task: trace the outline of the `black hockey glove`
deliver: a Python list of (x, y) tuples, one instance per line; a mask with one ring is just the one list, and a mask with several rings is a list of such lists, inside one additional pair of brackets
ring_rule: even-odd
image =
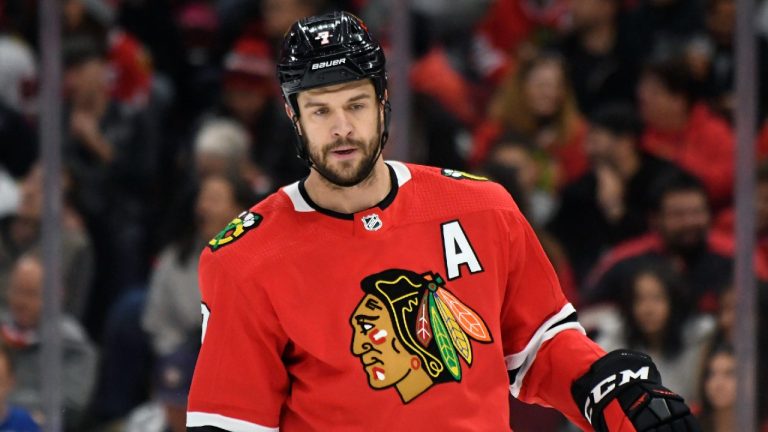
[(661, 385), (661, 377), (650, 357), (642, 353), (625, 350), (617, 350), (606, 355), (594, 363), (586, 374), (574, 382), (571, 388), (572, 395), (583, 414), (597, 432), (700, 432), (700, 427), (681, 397)]

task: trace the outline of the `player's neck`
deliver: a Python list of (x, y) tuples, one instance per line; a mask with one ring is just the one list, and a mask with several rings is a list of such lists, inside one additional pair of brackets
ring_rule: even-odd
[(332, 184), (325, 180), (316, 171), (312, 170), (304, 185), (311, 199), (319, 206), (325, 209), (346, 214), (352, 214), (373, 207), (382, 201), (389, 193), (392, 185), (388, 168), (381, 156), (377, 161), (370, 176), (358, 185), (351, 187), (340, 187)]

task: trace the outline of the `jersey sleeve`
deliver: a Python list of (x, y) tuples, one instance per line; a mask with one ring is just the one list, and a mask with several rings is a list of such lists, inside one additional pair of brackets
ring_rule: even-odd
[(578, 322), (575, 309), (563, 295), (555, 273), (534, 232), (517, 208), (504, 213), (510, 240), (507, 257), (509, 268), (501, 320), (504, 355), (508, 371), (512, 395), (525, 402), (548, 406), (557, 409), (582, 428), (590, 428), (571, 397), (571, 384), (588, 370), (591, 364), (603, 355), (604, 351), (586, 337), (584, 330)]
[(201, 258), (200, 269), (200, 284), (202, 297), (203, 339), (195, 370), (188, 401), (187, 424), (188, 431), (216, 430), (254, 432), (277, 431), (282, 406), (289, 389), (289, 379), (281, 357), (288, 341), (266, 293), (256, 282), (246, 279), (248, 261), (240, 262), (230, 254), (225, 260), (206, 249)]

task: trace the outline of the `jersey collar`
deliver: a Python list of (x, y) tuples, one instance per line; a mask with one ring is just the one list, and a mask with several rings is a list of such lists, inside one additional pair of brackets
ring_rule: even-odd
[[(296, 212), (318, 212), (336, 218), (344, 220), (353, 220), (355, 214), (342, 213), (320, 207), (311, 199), (306, 191), (304, 183), (306, 178), (283, 188), (283, 190), (290, 199)], [(386, 161), (392, 185), (390, 191), (385, 198), (376, 205), (374, 207), (384, 210), (392, 204), (398, 192), (399, 188), (411, 179), (411, 172), (405, 164), (395, 161)]]

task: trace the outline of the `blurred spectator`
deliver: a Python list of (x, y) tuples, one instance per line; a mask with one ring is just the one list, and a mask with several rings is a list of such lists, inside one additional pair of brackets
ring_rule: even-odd
[(508, 76), (499, 88), (489, 109), (489, 121), (480, 126), (476, 134), (471, 159), (474, 165), (482, 164), (486, 159), (491, 143), (505, 130), (531, 137), (538, 149), (549, 157), (539, 161), (542, 181), (550, 190), (554, 190), (578, 178), (587, 169), (587, 161), (583, 146), (586, 133), (586, 124), (578, 110), (562, 58), (558, 54), (540, 54), (522, 65), (516, 72)]
[(99, 41), (87, 36), (75, 36), (64, 41), (64, 87), (66, 94), (65, 114), (68, 119), (63, 145), (63, 160), (71, 170), (75, 184), (75, 196), (93, 240), (97, 258), (96, 289), (91, 300), (89, 323), (93, 328), (99, 326), (110, 303), (124, 290), (133, 285), (142, 283), (146, 277), (149, 259), (147, 248), (148, 237), (147, 202), (156, 175), (158, 146), (156, 124), (148, 111), (135, 106), (126, 106), (111, 98), (108, 76), (108, 66), (104, 47)]
[(0, 166), (14, 177), (18, 178), (25, 175), (37, 156), (37, 140), (34, 129), (37, 111), (36, 93), (37, 89), (37, 71), (33, 52), (22, 40), (11, 36), (0, 35), (0, 143)]
[(618, 312), (620, 318), (607, 319), (595, 341), (608, 351), (622, 348), (639, 350), (648, 353), (652, 357), (664, 379), (665, 386), (678, 393), (690, 403), (697, 399), (695, 386), (698, 370), (694, 365), (700, 364), (708, 338), (714, 330), (714, 323), (710, 316), (692, 316), (683, 281), (679, 274), (665, 260), (657, 259), (637, 268), (622, 290), (622, 296)]
[(568, 1), (562, 0), (543, 1), (529, 0), (495, 0), (492, 4), (479, 26), (474, 37), (472, 59), (481, 75), (492, 83), (497, 83), (524, 58), (537, 46), (554, 39), (556, 33), (563, 31), (568, 25)]
[(128, 418), (125, 425), (124, 432), (186, 432), (186, 415), (187, 397), (191, 383), (199, 345), (199, 334), (197, 338), (189, 340), (172, 352), (160, 358), (156, 367), (155, 376), (153, 380), (153, 395), (151, 400), (133, 411)]
[(621, 242), (640, 235), (647, 231), (649, 214), (652, 207), (652, 185), (659, 176), (677, 170), (672, 164), (639, 150), (639, 142), (643, 126), (631, 106), (612, 104), (601, 107), (591, 117), (585, 148), (590, 164), (589, 171), (573, 183), (563, 188), (559, 210), (548, 228), (563, 244), (574, 267), (578, 284), (582, 281), (605, 250)]
[(558, 277), (563, 292), (572, 304), (578, 305), (580, 300), (577, 292), (571, 267), (565, 252), (559, 242), (547, 232), (542, 229), (543, 223), (550, 214), (554, 203), (548, 193), (536, 189), (536, 168), (531, 151), (532, 144), (523, 137), (513, 134), (506, 134), (494, 147), (489, 160), (483, 168), (482, 173), (492, 180), (502, 185), (513, 198), (521, 211), (531, 223), (542, 246), (553, 266)]
[(285, 114), (284, 108), (275, 77), (273, 56), (268, 45), (262, 40), (246, 37), (237, 42), (234, 48), (226, 57), (224, 61), (225, 72), (223, 80), (222, 100), (219, 106), (207, 115), (205, 119), (216, 118), (233, 119), (248, 131), (251, 140), (250, 159), (259, 167), (263, 167), (265, 175), (269, 178), (271, 186), (275, 188), (294, 181), (305, 175), (307, 168), (296, 156), (296, 151), (294, 142), (296, 138), (290, 121)]
[[(759, 272), (768, 267), (768, 162), (764, 162), (757, 167), (757, 173), (755, 193), (754, 197), (756, 241), (755, 264)], [(714, 223), (713, 230), (724, 236), (735, 236), (736, 213), (734, 208), (730, 208), (720, 212)]]
[(15, 181), (4, 167), (0, 166), (0, 220), (1, 220), (16, 212), (20, 199), (20, 192), (17, 182)]
[(622, 0), (575, 0), (571, 2), (572, 29), (556, 46), (563, 55), (568, 65), (577, 101), (582, 112), (589, 114), (603, 103), (620, 101), (627, 102), (634, 99), (633, 87), (637, 79), (637, 55), (630, 50), (626, 43), (626, 36), (619, 25), (619, 17)]
[(628, 280), (643, 263), (660, 258), (667, 261), (681, 273), (690, 298), (699, 312), (715, 312), (719, 294), (730, 281), (733, 265), (731, 256), (733, 249), (732, 240), (716, 234), (710, 234), (711, 216), (704, 187), (695, 179), (680, 172), (660, 178), (654, 187), (656, 191), (653, 208), (651, 231), (647, 234), (617, 245), (604, 256), (590, 274), (586, 282), (586, 295), (589, 302), (617, 302), (620, 297), (619, 287), (626, 285)]
[(301, 18), (322, 12), (328, 2), (327, 0), (261, 0), (261, 30), (273, 48), (278, 48), (285, 33), (293, 23)]
[(732, 195), (734, 172), (734, 135), (728, 124), (721, 118), (715, 115), (702, 103), (698, 103), (692, 85), (692, 78), (686, 64), (681, 61), (670, 60), (651, 63), (644, 69), (639, 82), (638, 91), (640, 111), (647, 128), (642, 139), (642, 149), (658, 157), (669, 160), (698, 177), (704, 184), (715, 208), (719, 208), (729, 203)]
[(700, 398), (702, 409), (698, 416), (703, 432), (732, 432), (737, 419), (735, 411), (737, 391), (737, 362), (734, 350), (730, 344), (724, 343), (711, 350), (703, 362), (703, 369), (699, 383)]
[[(8, 313), (2, 317), (0, 328), (0, 339), (10, 349), (13, 361), (16, 366), (16, 387), (10, 395), (9, 401), (30, 410), (37, 419), (43, 417), (43, 386), (41, 373), (42, 361), (42, 348), (40, 344), (40, 330), (43, 299), (43, 289), (42, 285), (44, 269), (38, 257), (32, 254), (27, 254), (18, 259), (14, 267), (8, 291)], [(96, 372), (97, 353), (80, 324), (69, 315), (63, 315), (59, 324), (59, 331), (63, 353), (62, 362), (62, 385), (63, 417), (68, 430), (75, 430), (91, 394)]]
[[(736, 0), (707, 0), (706, 5), (705, 32), (691, 40), (686, 48), (686, 58), (695, 79), (703, 88), (704, 94), (712, 105), (714, 111), (732, 122), (735, 105), (735, 52)], [(768, 83), (762, 82), (759, 77), (765, 77), (768, 72), (768, 47), (765, 40), (757, 37), (757, 52), (756, 59), (758, 63), (758, 102), (760, 106), (761, 118), (765, 115), (768, 98)]]
[(42, 431), (32, 418), (29, 412), (22, 408), (9, 404), (8, 401), (9, 394), (14, 391), (15, 381), (15, 368), (12, 359), (12, 355), (4, 345), (0, 344), (0, 431), (19, 432), (38, 432)]
[[(40, 228), (43, 218), (43, 170), (39, 164), (34, 166), (20, 184), (20, 204), (14, 213), (0, 220), (0, 305), (5, 305), (5, 294), (9, 283), (10, 273), (17, 259), (28, 252), (39, 250), (41, 239)], [(63, 290), (62, 303), (64, 311), (81, 321), (84, 315), (87, 298), (90, 292), (94, 268), (94, 258), (91, 242), (80, 217), (74, 209), (69, 198), (71, 191), (71, 183), (66, 175), (62, 174), (61, 178), (65, 195), (62, 211), (61, 250), (61, 267), (63, 279)]]
[(131, 410), (145, 401), (149, 394), (153, 357), (148, 334), (142, 329), (140, 321), (146, 303), (147, 289), (140, 286), (123, 293), (110, 307), (104, 324), (99, 368), (93, 396), (89, 408), (87, 422), (83, 425), (83, 429), (103, 432), (120, 430), (125, 417)]
[(63, 7), (64, 21), (64, 31), (66, 35), (84, 35), (105, 42), (107, 47), (107, 55), (111, 75), (110, 84), (113, 97), (121, 103), (145, 106), (149, 101), (151, 88), (152, 72), (151, 62), (148, 54), (140, 42), (130, 34), (115, 26), (116, 11), (112, 3), (100, 0), (66, 0)]
[[(483, 170), (488, 175), (505, 185), (515, 185), (506, 187), (531, 224), (536, 227), (543, 227), (551, 218), (557, 206), (557, 196), (551, 191), (540, 187), (540, 169), (536, 160), (547, 156), (538, 152), (534, 144), (526, 137), (513, 133), (507, 133), (499, 138), (492, 148)], [(513, 176), (511, 180), (505, 182), (505, 176)]]
[[(210, 175), (202, 180), (194, 211), (192, 229), (178, 234), (173, 243), (162, 252), (151, 278), (149, 296), (142, 320), (144, 329), (150, 334), (155, 353), (159, 356), (166, 355), (174, 351), (193, 334), (200, 332), (200, 295), (198, 285), (198, 257), (203, 247), (239, 213), (255, 204), (255, 200), (247, 185), (243, 184), (241, 180), (217, 175)], [(190, 215), (180, 215), (179, 221), (190, 219)]]
[(650, 58), (676, 57), (682, 54), (685, 46), (692, 36), (701, 32), (704, 24), (704, 2), (695, 0), (642, 0), (637, 2), (637, 7), (630, 12), (624, 25), (630, 38), (630, 52), (634, 53), (641, 61)]
[[(762, 366), (768, 358), (768, 284), (759, 280), (756, 287), (758, 300), (755, 309), (756, 316), (755, 329), (757, 333), (756, 359), (757, 369), (756, 373), (757, 385), (757, 411), (764, 428), (768, 426), (768, 370)], [(736, 290), (732, 285), (722, 292), (719, 302), (719, 309), (717, 313), (717, 330), (709, 342), (708, 352), (713, 353), (724, 347), (732, 347), (736, 342), (736, 338), (739, 337), (737, 326), (738, 315), (737, 304), (738, 299)], [(701, 400), (702, 404), (706, 410), (706, 400)]]
[(236, 176), (245, 181), (256, 195), (264, 196), (279, 186), (272, 183), (272, 179), (265, 175), (262, 169), (254, 164), (249, 157), (251, 150), (250, 135), (238, 122), (221, 118), (223, 119), (212, 119), (204, 123), (197, 135), (194, 145), (196, 175), (198, 179), (207, 177), (211, 175), (228, 176)]

